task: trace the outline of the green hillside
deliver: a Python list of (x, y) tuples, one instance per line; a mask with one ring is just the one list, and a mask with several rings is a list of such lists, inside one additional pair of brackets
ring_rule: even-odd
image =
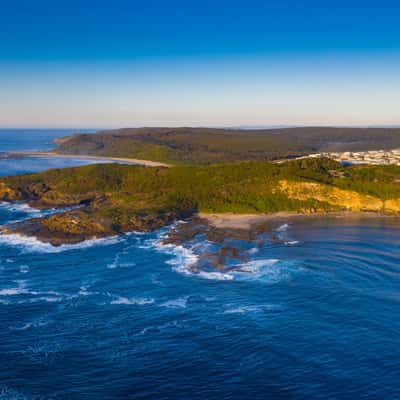
[(378, 128), (336, 128), (313, 127), (309, 128), (293, 128), (250, 130), (203, 128), (137, 128), (103, 131), (96, 134), (79, 134), (70, 136), (60, 143), (57, 151), (66, 154), (86, 154), (102, 156), (127, 157), (152, 160), (174, 164), (209, 164), (222, 162), (245, 161), (264, 161), (295, 157), (319, 151), (334, 151), (382, 149), (389, 149), (400, 147), (400, 129)]
[(103, 236), (134, 230), (153, 230), (181, 218), (185, 218), (197, 212), (238, 213), (269, 213), (287, 211), (306, 213), (346, 210), (400, 213), (400, 167), (359, 166), (347, 167), (329, 159), (305, 159), (279, 164), (264, 162), (247, 162), (206, 166), (183, 166), (172, 168), (154, 168), (113, 164), (103, 164), (72, 168), (50, 170), (42, 173), (9, 177), (0, 179), (0, 200), (15, 201), (22, 200), (38, 207), (54, 207), (80, 205), (80, 208), (29, 223), (17, 224), (19, 230), (41, 237), (45, 231), (50, 241), (81, 240), (85, 238)]

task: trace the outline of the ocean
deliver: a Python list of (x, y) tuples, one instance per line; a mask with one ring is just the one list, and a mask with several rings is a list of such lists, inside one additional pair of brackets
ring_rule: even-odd
[[(250, 273), (211, 271), (192, 272), (188, 267), (197, 260), (198, 252), (215, 245), (200, 237), (183, 246), (164, 246), (159, 243), (168, 228), (149, 234), (132, 233), (122, 236), (57, 247), (18, 235), (0, 235), (0, 399), (183, 399), (399, 399), (400, 351), (400, 223), (394, 218), (353, 218), (315, 217), (280, 222), (272, 228), (279, 241), (267, 240), (263, 246), (242, 243), (250, 257), (245, 266)], [(51, 140), (70, 131), (18, 130), (0, 130), (0, 151), (52, 148)], [(0, 159), (0, 175), (9, 175), (84, 164), (86, 160), (36, 158)], [(0, 203), (0, 224), (55, 211), (40, 211), (23, 204)]]

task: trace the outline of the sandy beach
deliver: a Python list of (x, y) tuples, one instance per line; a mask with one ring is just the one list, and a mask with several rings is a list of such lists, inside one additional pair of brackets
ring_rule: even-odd
[(218, 229), (226, 229), (249, 230), (260, 225), (274, 220), (285, 219), (319, 217), (324, 216), (334, 218), (347, 218), (351, 219), (370, 218), (392, 218), (399, 221), (399, 216), (374, 212), (361, 212), (341, 211), (339, 212), (330, 212), (324, 213), (320, 212), (312, 213), (282, 212), (267, 214), (244, 214), (222, 213), (199, 213), (198, 216), (207, 221), (208, 224)]
[(165, 163), (158, 162), (147, 160), (129, 158), (109, 157), (86, 155), (62, 154), (54, 152), (32, 151), (28, 151), (24, 152), (11, 152), (9, 156), (28, 157), (51, 157), (58, 158), (81, 159), (85, 159), (103, 161), (118, 162), (135, 165), (140, 165), (152, 167), (170, 167), (170, 165)]

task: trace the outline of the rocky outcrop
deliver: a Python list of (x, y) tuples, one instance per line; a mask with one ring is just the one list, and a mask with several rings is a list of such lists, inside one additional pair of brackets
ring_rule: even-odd
[(21, 200), (22, 197), (20, 193), (9, 187), (4, 183), (0, 181), (0, 200), (3, 201), (14, 201)]
[(64, 212), (46, 217), (29, 219), (4, 226), (0, 229), (4, 233), (18, 233), (27, 236), (33, 236), (42, 241), (57, 246), (63, 244), (72, 244), (81, 242), (90, 239), (94, 239), (112, 236), (132, 231), (150, 232), (172, 223), (179, 219), (186, 218), (192, 214), (192, 210), (157, 212), (142, 213), (133, 215), (121, 224), (116, 223), (110, 218), (104, 216), (100, 210), (88, 206), (79, 209)]

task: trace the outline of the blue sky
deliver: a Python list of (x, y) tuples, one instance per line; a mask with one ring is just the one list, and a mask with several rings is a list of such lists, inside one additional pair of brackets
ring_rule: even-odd
[(75, 1), (11, 1), (0, 0), (0, 127), (98, 127), (182, 125), (234, 126), (243, 125), (400, 125), (400, 73), (400, 6), (394, 1), (294, 1), (290, 0), (204, 1), (153, 0)]

